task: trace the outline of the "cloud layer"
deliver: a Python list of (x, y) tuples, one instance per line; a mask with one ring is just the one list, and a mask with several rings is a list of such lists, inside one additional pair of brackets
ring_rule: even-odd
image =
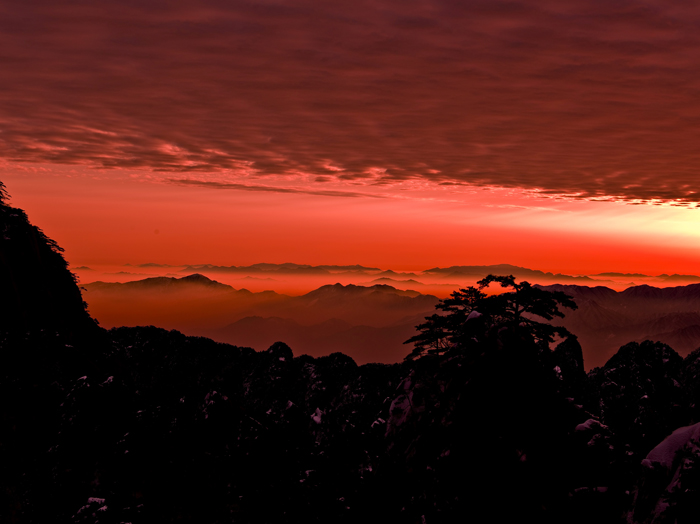
[(700, 31), (700, 7), (691, 2), (631, 1), (388, 1), (330, 2), (301, 1), (55, 2), (40, 1), (0, 5), (0, 156), (10, 161), (79, 164), (104, 167), (147, 168), (164, 172), (234, 174), (312, 179), (305, 191), (322, 193), (328, 181), (389, 185), (402, 181), (516, 187), (592, 199), (700, 202)]
[(235, 183), (231, 183), (185, 179), (179, 179), (169, 178), (166, 182), (176, 185), (202, 187), (214, 189), (236, 190), (241, 191), (296, 194), (302, 194), (318, 196), (353, 198), (363, 197), (366, 198), (387, 198), (385, 196), (368, 193), (345, 191), (303, 189), (286, 187), (280, 187)]

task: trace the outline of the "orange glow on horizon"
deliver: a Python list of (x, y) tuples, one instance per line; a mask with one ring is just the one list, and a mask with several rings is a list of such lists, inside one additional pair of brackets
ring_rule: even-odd
[(117, 172), (104, 173), (83, 168), (54, 168), (35, 171), (8, 169), (3, 177), (14, 205), (26, 210), (31, 220), (62, 246), (72, 267), (134, 263), (241, 265), (259, 263), (356, 264), (400, 271), (420, 271), (434, 266), (508, 264), (557, 273), (578, 275), (612, 271), (649, 274), (700, 273), (699, 210), (671, 207), (633, 206), (608, 202), (571, 201), (537, 198), (512, 190), (500, 190), (445, 193), (444, 189), (402, 192), (399, 198), (344, 198), (304, 194), (265, 193), (180, 186)]

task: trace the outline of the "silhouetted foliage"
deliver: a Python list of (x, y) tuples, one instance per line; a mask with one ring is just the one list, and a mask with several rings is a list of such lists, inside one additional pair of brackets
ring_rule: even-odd
[(3, 204), (9, 197), (8, 193), (7, 192), (6, 187), (2, 181), (0, 181), (0, 204)]
[(7, 328), (16, 330), (55, 329), (60, 327), (63, 331), (84, 334), (97, 324), (89, 316), (76, 283), (76, 278), (68, 269), (68, 265), (62, 254), (63, 250), (56, 242), (46, 236), (42, 230), (30, 223), (25, 212), (7, 204), (7, 193), (4, 185), (0, 185), (0, 296), (2, 300), (0, 306), (0, 331)]
[[(461, 289), (439, 304), (440, 313), (428, 318), (415, 341), (418, 355), (429, 351), (435, 356), (391, 365), (357, 363), (339, 352), (320, 358), (296, 356), (282, 341), (261, 352), (152, 327), (118, 328), (107, 331), (94, 325), (80, 301), (80, 293), (56, 245), (28, 223), (23, 212), (2, 204), (0, 209), (5, 238), (0, 239), (3, 287), (17, 292), (0, 295), (4, 307), (21, 312), (0, 324), (0, 507), (0, 522), (112, 523), (191, 522), (203, 523), (376, 522), (534, 522), (547, 524), (695, 522), (699, 509), (700, 445), (690, 440), (669, 458), (670, 468), (644, 458), (671, 429), (700, 419), (700, 349), (683, 360), (669, 346), (650, 342), (627, 344), (603, 367), (584, 374), (581, 347), (571, 336), (552, 352), (543, 350), (546, 342), (565, 332), (541, 322), (561, 316), (559, 306), (576, 307), (564, 293), (548, 293), (508, 277), (488, 276), (475, 288)], [(30, 271), (45, 271), (39, 286), (25, 279), (21, 263)], [(494, 282), (509, 292), (489, 297), (482, 290)], [(94, 331), (102, 336), (77, 336)], [(29, 312), (30, 324), (20, 321)]]
[[(478, 289), (472, 286), (453, 292), (449, 298), (440, 301), (435, 307), (444, 313), (426, 317), (426, 322), (417, 326), (419, 333), (404, 343), (414, 343), (414, 349), (405, 359), (410, 360), (428, 354), (440, 354), (455, 349), (467, 349), (475, 343), (479, 344), (496, 329), (506, 328), (515, 333), (532, 337), (535, 342), (553, 342), (556, 336), (565, 338), (571, 335), (565, 328), (544, 323), (532, 317), (538, 317), (545, 320), (551, 320), (555, 317), (563, 317), (560, 307), (576, 309), (576, 304), (571, 297), (560, 291), (545, 291), (525, 281), (516, 284), (514, 276), (499, 276), (489, 275), (477, 283)], [(487, 296), (483, 290), (494, 283), (511, 290), (497, 295)]]

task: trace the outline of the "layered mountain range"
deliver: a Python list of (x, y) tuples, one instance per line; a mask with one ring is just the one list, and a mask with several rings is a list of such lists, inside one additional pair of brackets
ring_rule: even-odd
[[(287, 341), (301, 352), (317, 357), (341, 350), (360, 362), (400, 362), (409, 351), (403, 342), (415, 334), (415, 327), (434, 311), (438, 297), (382, 284), (362, 286), (336, 284), (323, 286), (302, 296), (289, 296), (271, 291), (255, 293), (225, 285), (198, 274), (183, 277), (158, 277), (125, 283), (92, 283), (83, 286), (85, 298), (93, 315), (108, 327), (126, 325), (154, 325), (180, 330), (188, 334), (209, 336), (219, 341), (263, 348), (277, 341)], [(564, 310), (565, 318), (554, 321), (577, 335), (583, 349), (584, 361), (587, 369), (602, 365), (624, 344), (633, 341), (653, 340), (668, 344), (683, 356), (700, 347), (700, 284), (663, 288), (641, 285), (618, 292), (603, 286), (557, 285), (539, 286), (545, 290), (566, 292), (576, 300), (578, 310)]]
[[(582, 349), (574, 335), (565, 339), (552, 351), (517, 325), (493, 323), (480, 314), (475, 338), (467, 344), (397, 364), (359, 364), (338, 351), (319, 358), (300, 354), (281, 341), (259, 351), (154, 327), (99, 328), (89, 315), (59, 249), (20, 211), (6, 204), (0, 187), (0, 284), (3, 312), (0, 321), (0, 436), (0, 521), (13, 523), (290, 522), (507, 522), (632, 524), (694, 522), (700, 514), (700, 349), (683, 358), (668, 345), (650, 341), (626, 343), (602, 366), (585, 373)], [(664, 292), (647, 288), (629, 293), (642, 304), (602, 289), (578, 291), (594, 302), (622, 300), (616, 308), (644, 315), (650, 303), (669, 306), (661, 314), (678, 314), (675, 304), (694, 305), (694, 288)], [(339, 288), (361, 300), (400, 306), (427, 298), (380, 288), (329, 287), (295, 301), (296, 307), (332, 307)], [(128, 288), (172, 299), (183, 285), (205, 291), (204, 298), (241, 293), (197, 275), (186, 278), (135, 283)], [(45, 275), (39, 286), (24, 277), (35, 271)], [(198, 302), (194, 299), (189, 310), (196, 316)]]
[[(185, 273), (208, 273), (231, 274), (318, 275), (322, 276), (355, 274), (372, 275), (376, 278), (430, 279), (434, 278), (472, 281), (482, 279), (489, 274), (511, 274), (520, 279), (526, 279), (539, 282), (550, 281), (561, 283), (582, 284), (599, 282), (604, 279), (644, 280), (653, 279), (659, 282), (700, 282), (700, 276), (673, 274), (648, 275), (639, 273), (606, 272), (590, 275), (572, 275), (542, 271), (509, 264), (475, 265), (464, 265), (432, 268), (417, 272), (400, 272), (359, 265), (318, 265), (287, 263), (278, 264), (268, 263), (260, 263), (247, 266), (220, 266), (209, 264), (177, 266), (148, 263), (135, 266), (141, 268), (180, 268), (179, 271)], [(408, 280), (421, 285), (425, 284), (416, 280)]]
[(583, 349), (587, 368), (601, 366), (626, 342), (650, 340), (668, 344), (681, 354), (686, 355), (700, 346), (700, 283), (685, 286), (658, 288), (647, 285), (635, 286), (619, 292), (601, 286), (593, 287), (565, 285), (541, 286), (545, 290), (562, 291), (573, 297), (578, 307), (575, 311), (564, 309), (565, 317), (554, 322), (565, 327), (578, 336)]
[(102, 281), (113, 282), (126, 282), (149, 277), (180, 277), (192, 274), (200, 274), (237, 288), (245, 288), (255, 292), (273, 290), (279, 293), (299, 296), (325, 285), (338, 283), (365, 286), (384, 284), (403, 290), (414, 290), (444, 298), (457, 288), (470, 286), (490, 274), (514, 275), (517, 279), (540, 285), (564, 284), (593, 286), (602, 285), (618, 291), (637, 285), (646, 284), (660, 287), (675, 286), (700, 282), (700, 277), (692, 275), (655, 275), (616, 273), (605, 273), (588, 275), (547, 272), (508, 264), (438, 267), (417, 271), (399, 271), (359, 265), (317, 265), (290, 263), (262, 263), (245, 266), (222, 266), (209, 264), (189, 265), (176, 265), (151, 263), (133, 265), (129, 264), (116, 266), (77, 266), (72, 268), (84, 282)]
[(296, 346), (299, 351), (314, 356), (322, 356), (341, 350), (361, 363), (374, 362), (391, 363), (401, 361), (407, 352), (403, 342), (412, 336), (416, 325), (433, 309), (438, 298), (413, 291), (402, 291), (386, 285), (360, 286), (327, 285), (301, 296), (289, 296), (270, 291), (257, 293), (235, 289), (197, 274), (181, 278), (159, 277), (126, 283), (94, 283), (83, 286), (91, 313), (108, 327), (124, 325), (154, 325), (180, 330), (188, 334), (210, 336), (216, 340), (264, 349), (277, 341), (285, 341)]

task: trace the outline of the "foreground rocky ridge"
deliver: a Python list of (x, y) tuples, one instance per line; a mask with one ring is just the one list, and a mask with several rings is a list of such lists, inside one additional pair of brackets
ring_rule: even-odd
[[(676, 427), (694, 422), (698, 398), (685, 384), (697, 367), (699, 352), (681, 362), (665, 345), (635, 345), (623, 349), (615, 366), (593, 372), (577, 384), (560, 361), (569, 354), (538, 352), (535, 347), (505, 345), (480, 354), (424, 358), (410, 364), (359, 366), (340, 353), (321, 358), (297, 357), (281, 342), (262, 353), (150, 327), (109, 330), (101, 348), (71, 348), (60, 334), (43, 332), (3, 341), (3, 397), (16, 399), (3, 412), (4, 507), (10, 522), (151, 522), (156, 521), (311, 522), (371, 520), (448, 522), (468, 514), (477, 523), (530, 517), (542, 522), (620, 522), (627, 511), (639, 523), (656, 513), (659, 499), (686, 508), (686, 499), (667, 489), (680, 470), (687, 480), (696, 448), (683, 448), (684, 458), (671, 458), (668, 467), (642, 466), (649, 451)], [(647, 380), (642, 370), (650, 358), (674, 361), (658, 375), (662, 387)]]
[[(0, 520), (10, 522), (360, 522), (508, 522), (528, 519), (537, 522), (673, 522), (698, 515), (698, 422), (700, 415), (700, 349), (683, 359), (666, 345), (648, 342), (627, 344), (603, 367), (584, 373), (581, 348), (573, 336), (550, 352), (517, 330), (494, 329), (466, 350), (456, 350), (395, 365), (368, 364), (360, 366), (341, 353), (319, 358), (297, 356), (282, 342), (260, 352), (152, 327), (99, 329), (87, 314), (57, 246), (0, 198), (5, 236), (0, 242), (2, 288), (22, 291), (2, 295), (5, 314), (0, 320), (0, 393), (4, 399), (0, 421)], [(44, 271), (45, 286), (26, 286), (18, 275), (30, 270)]]
[(3, 369), (12, 369), (13, 377), (3, 376), (4, 393), (18, 399), (5, 414), (4, 463), (12, 465), (6, 472), (6, 507), (13, 507), (15, 521), (122, 522), (187, 521), (269, 522), (387, 520), (402, 522), (451, 520), (466, 513), (475, 516), (500, 512), (504, 518), (527, 515), (554, 522), (567, 511), (569, 490), (578, 487), (559, 457), (572, 455), (574, 428), (588, 416), (557, 392), (557, 376), (534, 360), (498, 351), (490, 355), (457, 355), (444, 359), (424, 359), (412, 365), (360, 365), (339, 353), (322, 358), (294, 357), (288, 347), (280, 343), (261, 353), (154, 328), (123, 328), (109, 331), (104, 346), (91, 355), (66, 345), (62, 336), (43, 332), (3, 342), (3, 354), (12, 349), (24, 350), (25, 357), (3, 362)]

